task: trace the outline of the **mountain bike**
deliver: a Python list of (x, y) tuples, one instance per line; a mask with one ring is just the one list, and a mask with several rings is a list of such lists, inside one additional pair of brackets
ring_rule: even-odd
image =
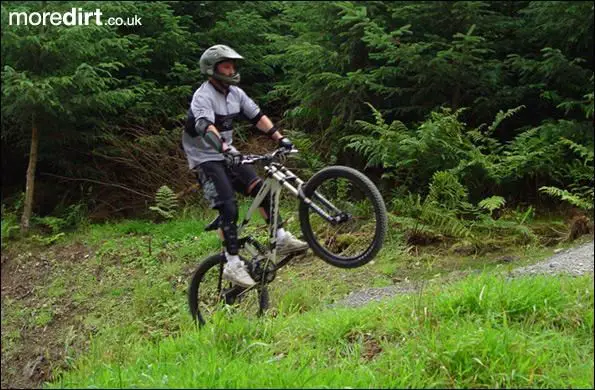
[[(342, 268), (356, 268), (368, 263), (375, 257), (383, 245), (387, 229), (387, 212), (382, 196), (372, 181), (359, 171), (345, 166), (332, 166), (320, 169), (306, 183), (285, 166), (285, 161), (298, 150), (278, 149), (271, 153), (263, 155), (243, 155), (240, 164), (262, 164), (265, 172), (263, 186), (255, 197), (238, 228), (240, 258), (247, 264), (248, 272), (257, 284), (248, 288), (235, 285), (223, 279), (223, 268), (226, 261), (224, 250), (226, 242), (222, 242), (221, 251), (202, 261), (191, 278), (188, 291), (188, 302), (191, 315), (200, 325), (204, 325), (214, 312), (224, 307), (240, 308), (246, 314), (262, 315), (269, 307), (269, 295), (267, 286), (275, 279), (277, 271), (302, 253), (295, 253), (277, 257), (276, 245), (280, 194), (283, 188), (299, 200), (298, 215), (303, 238), (317, 257), (334, 266)], [(266, 195), (270, 197), (270, 221), (267, 236), (268, 243), (263, 243), (263, 238), (245, 234), (246, 227)], [(206, 226), (205, 232), (219, 229), (220, 216)]]

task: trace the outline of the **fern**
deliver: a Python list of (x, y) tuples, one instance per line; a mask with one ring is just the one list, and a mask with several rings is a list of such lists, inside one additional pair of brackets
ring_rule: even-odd
[(46, 216), (42, 217), (34, 217), (33, 220), (35, 224), (46, 227), (50, 229), (52, 234), (58, 234), (66, 225), (66, 221), (62, 218), (50, 216)]
[(366, 103), (371, 109), (376, 123), (373, 123), (357, 120), (354, 123), (362, 129), (365, 133), (343, 137), (341, 140), (347, 142), (346, 147), (352, 149), (361, 154), (368, 159), (366, 167), (377, 166), (381, 166), (385, 168), (395, 168), (403, 164), (403, 153), (398, 153), (400, 148), (399, 145), (406, 145), (408, 128), (401, 121), (393, 121), (390, 125), (386, 123), (381, 113), (369, 103)]
[(44, 245), (48, 246), (52, 245), (57, 242), (66, 235), (63, 231), (59, 233), (50, 235), (51, 236), (45, 237), (44, 237), (40, 235), (34, 235), (32, 238), (36, 241)]
[(566, 201), (575, 206), (588, 211), (592, 211), (594, 207), (593, 204), (593, 193), (591, 190), (590, 199), (586, 199), (576, 194), (574, 194), (566, 190), (551, 186), (542, 186), (539, 190), (553, 197)]
[(456, 210), (467, 200), (468, 194), (467, 189), (461, 184), (453, 173), (445, 171), (439, 171), (434, 173), (430, 184), (429, 193), (426, 199), (427, 202), (435, 202), (442, 208), (450, 210)]
[(151, 206), (150, 210), (154, 211), (164, 219), (173, 219), (178, 206), (176, 194), (166, 185), (163, 185), (157, 190), (155, 198), (156, 206)]
[(510, 118), (525, 107), (524, 105), (520, 105), (520, 106), (510, 109), (505, 112), (501, 110), (497, 113), (496, 117), (492, 123), (488, 128), (487, 134), (490, 135), (493, 133), (503, 120)]
[(456, 214), (437, 207), (430, 203), (424, 205), (421, 217), (422, 221), (431, 226), (441, 233), (448, 236), (458, 238), (465, 238), (472, 237), (471, 231), (465, 226), (464, 222), (457, 218)]
[(504, 198), (499, 196), (494, 196), (484, 199), (477, 204), (480, 208), (489, 210), (490, 214), (495, 210), (504, 206), (506, 202)]
[[(509, 238), (511, 234), (517, 237), (515, 241), (522, 244), (526, 244), (531, 242), (535, 242), (539, 239), (530, 228), (516, 221), (504, 220), (500, 219), (496, 221), (489, 216), (483, 216), (472, 224), (474, 231), (486, 233), (489, 235), (500, 233)], [(478, 242), (477, 245), (481, 246), (482, 242)], [(486, 236), (485, 235), (478, 235), (478, 237)]]
[(574, 164), (568, 164), (568, 175), (573, 181), (565, 190), (554, 186), (543, 186), (539, 188), (540, 192), (545, 193), (553, 197), (569, 203), (584, 210), (589, 211), (593, 210), (594, 193), (593, 182), (593, 169), (594, 151), (588, 148), (562, 136), (558, 143), (566, 146), (579, 156), (582, 161), (574, 161)]
[(594, 154), (593, 150), (586, 147), (578, 144), (562, 136), (560, 143), (567, 146), (575, 153), (580, 156), (583, 160), (584, 165), (588, 165), (590, 161), (592, 163), (594, 158)]
[(1, 214), (1, 244), (3, 248), (8, 240), (17, 236), (19, 229), (19, 225), (17, 215), (13, 212), (7, 209), (3, 203), (1, 209), (2, 213)]

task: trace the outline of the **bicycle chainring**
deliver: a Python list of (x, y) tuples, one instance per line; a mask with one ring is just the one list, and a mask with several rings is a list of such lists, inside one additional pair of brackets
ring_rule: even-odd
[(266, 270), (264, 269), (267, 259), (260, 256), (253, 259), (249, 262), (248, 267), (248, 271), (250, 275), (257, 283), (262, 281), (263, 275), (267, 284), (273, 281), (276, 275), (276, 271), (273, 263), (269, 262)]

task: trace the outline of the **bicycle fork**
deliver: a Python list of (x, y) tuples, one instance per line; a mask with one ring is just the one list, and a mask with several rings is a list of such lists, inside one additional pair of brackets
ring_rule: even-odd
[[(334, 215), (332, 216), (311, 200), (303, 191), (303, 185), (306, 183), (284, 166), (277, 167), (273, 165), (265, 167), (267, 174), (275, 179), (273, 182), (280, 187), (284, 187), (305, 203), (315, 212), (330, 223), (334, 225), (344, 222), (350, 218), (350, 216), (340, 210), (322, 195), (315, 191), (312, 198), (321, 203), (328, 211)], [(297, 183), (297, 188), (290, 183), (292, 182)]]

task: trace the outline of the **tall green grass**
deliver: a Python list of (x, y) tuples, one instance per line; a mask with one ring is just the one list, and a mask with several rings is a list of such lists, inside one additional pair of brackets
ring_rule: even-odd
[(149, 342), (121, 329), (107, 329), (93, 341), (90, 352), (76, 362), (75, 369), (66, 373), (46, 387), (89, 388), (137, 387), (156, 388), (216, 387), (221, 388), (273, 387), (280, 388), (323, 388), (354, 387), (360, 388), (447, 387), (498, 388), (504, 387), (593, 388), (593, 277), (538, 277), (508, 280), (497, 276), (485, 274), (467, 278), (447, 288), (434, 287), (421, 293), (398, 297), (358, 309), (341, 308), (312, 310), (305, 313), (290, 312), (273, 318), (269, 316), (251, 321), (230, 311), (219, 313), (207, 327), (197, 330), (191, 324), (189, 318), (181, 318), (179, 337), (172, 336)]

